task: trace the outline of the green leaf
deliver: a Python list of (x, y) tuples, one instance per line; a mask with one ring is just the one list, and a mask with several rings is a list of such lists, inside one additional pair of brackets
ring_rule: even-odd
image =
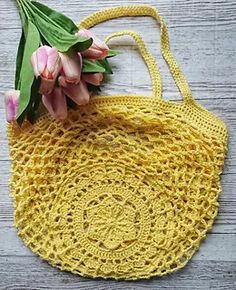
[(66, 16), (52, 9), (47, 6), (40, 3), (39, 2), (31, 1), (32, 4), (38, 9), (42, 12), (53, 21), (57, 23), (58, 25), (71, 34), (75, 34), (78, 30), (78, 28), (72, 20)]
[(87, 83), (88, 90), (91, 92), (93, 92), (93, 94), (99, 94), (97, 93), (101, 92), (101, 90), (99, 86), (95, 86), (91, 84)]
[(52, 47), (56, 47), (59, 51), (63, 52), (67, 52), (72, 47), (77, 51), (83, 51), (87, 49), (91, 46), (93, 41), (92, 38), (88, 38), (77, 36), (70, 33), (62, 27), (56, 22), (34, 6), (32, 2), (28, 2), (28, 7), (35, 24), (43, 37)]
[(41, 101), (42, 96), (39, 94), (40, 80), (41, 82), (40, 78), (36, 79), (35, 77), (31, 88), (31, 96), (30, 101), (24, 112), (17, 120), (18, 123), (21, 127), (21, 125), (27, 115), (27, 119), (32, 123), (34, 123), (39, 115), (38, 109)]
[(24, 6), (25, 5), (17, 1), (19, 8), (19, 12), (22, 25), (22, 29), (23, 29), (25, 36), (27, 33), (27, 22), (26, 7)]
[(95, 63), (99, 63), (103, 68), (104, 66), (105, 72), (105, 73), (109, 74), (113, 74), (113, 72), (109, 63), (107, 59), (107, 58), (104, 59), (95, 61), (97, 62)]
[(26, 37), (25, 48), (23, 56), (22, 65), (20, 75), (20, 99), (17, 117), (18, 122), (20, 126), (23, 118), (24, 119), (26, 109), (29, 104), (31, 96), (31, 89), (34, 79), (34, 74), (32, 66), (30, 60), (33, 53), (39, 46), (40, 41), (40, 37), (39, 33), (37, 29), (33, 23), (29, 21), (28, 24), (27, 35)]
[(31, 90), (31, 97), (30, 102), (26, 110), (27, 114), (27, 119), (32, 123), (34, 123), (36, 120), (38, 116), (38, 112), (37, 111), (41, 101), (41, 94), (40, 96), (39, 91), (41, 80), (41, 78), (35, 79), (37, 78), (35, 78), (32, 85)]
[(93, 62), (86, 59), (83, 59), (83, 65), (82, 72), (85, 73), (96, 73), (100, 72), (104, 73), (106, 70), (102, 65), (97, 62)]
[(115, 57), (116, 56), (120, 54), (121, 54), (121, 52), (117, 50), (111, 49), (110, 48), (108, 54), (107, 58)]
[(83, 51), (87, 49), (91, 46), (93, 41), (92, 38), (77, 37), (77, 36), (70, 34), (66, 31), (62, 29), (59, 28), (53, 24), (36, 15), (35, 18), (37, 26), (40, 32), (48, 43), (53, 47), (56, 47), (59, 51), (63, 52), (67, 52), (72, 47), (76, 49), (76, 51)]
[(20, 74), (23, 58), (24, 51), (25, 45), (25, 38), (23, 29), (22, 28), (22, 32), (20, 41), (17, 54), (16, 64), (15, 81), (15, 89), (18, 90), (20, 85), (19, 81), (20, 79)]

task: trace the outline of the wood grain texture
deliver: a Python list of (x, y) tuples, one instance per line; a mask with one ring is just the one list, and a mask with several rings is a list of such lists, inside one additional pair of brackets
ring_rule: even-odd
[[(213, 228), (200, 248), (186, 267), (178, 272), (162, 278), (156, 278), (134, 282), (86, 279), (53, 268), (32, 253), (18, 237), (13, 224), (13, 208), (8, 189), (8, 180), (10, 172), (10, 165), (6, 133), (4, 104), (2, 95), (4, 91), (13, 87), (16, 51), (20, 35), (20, 24), (14, 0), (0, 0), (0, 7), (0, 108), (0, 258), (0, 289), (135, 289), (176, 289), (180, 290), (199, 289), (236, 289), (236, 133), (236, 2), (232, 0), (211, 0), (205, 1), (187, 0), (165, 0), (151, 1), (100, 0), (80, 1), (76, 0), (62, 1), (44, 0), (42, 2), (66, 14), (75, 21), (101, 8), (125, 4), (151, 4), (157, 7), (168, 24), (170, 32), (171, 46), (175, 56), (189, 82), (196, 99), (209, 110), (221, 117), (227, 124), (229, 131), (229, 149), (222, 178), (222, 192), (220, 198), (220, 209)], [(112, 61), (115, 73), (110, 82), (104, 85), (103, 94), (126, 93), (151, 94), (150, 77), (133, 41), (127, 38), (122, 38), (111, 42), (113, 46), (126, 52)], [(147, 18), (123, 18), (99, 25), (94, 29), (100, 37), (104, 37), (113, 32), (125, 29), (134, 29), (139, 31), (144, 38), (151, 52), (156, 58), (161, 69), (164, 88), (163, 97), (174, 100), (180, 98), (177, 90), (159, 51), (159, 30), (154, 20)]]

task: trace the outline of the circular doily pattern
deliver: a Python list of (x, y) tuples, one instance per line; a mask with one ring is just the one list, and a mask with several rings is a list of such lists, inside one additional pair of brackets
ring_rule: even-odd
[[(203, 215), (204, 206), (201, 198), (174, 192), (168, 192), (168, 187), (163, 191), (158, 191), (155, 176), (149, 176), (138, 167), (128, 171), (125, 167), (110, 163), (106, 164), (96, 164), (76, 170), (74, 174), (70, 174), (70, 181), (66, 180), (59, 187), (56, 195), (52, 193), (51, 198), (47, 197), (39, 200), (33, 198), (24, 204), (34, 222), (29, 230), (22, 220), (19, 226), (25, 229), (19, 233), (25, 238), (33, 241), (27, 244), (35, 249), (35, 243), (40, 242), (40, 246), (36, 251), (56, 266), (85, 275), (125, 278), (145, 277), (157, 274), (161, 275), (184, 265), (193, 253), (206, 230), (207, 212)], [(218, 206), (214, 200), (212, 204), (208, 204), (208, 214), (212, 214)], [(40, 220), (37, 218), (40, 211)]]

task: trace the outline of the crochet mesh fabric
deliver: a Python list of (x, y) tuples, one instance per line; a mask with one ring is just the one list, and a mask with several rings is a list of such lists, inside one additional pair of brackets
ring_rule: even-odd
[[(64, 122), (52, 120), (49, 115), (45, 115), (33, 125), (25, 123), (21, 129), (14, 124), (9, 125), (8, 131), (12, 164), (12, 175), (10, 185), (15, 207), (15, 222), (19, 235), (30, 249), (54, 266), (85, 276), (121, 279), (136, 279), (167, 274), (184, 266), (198, 248), (201, 241), (211, 227), (218, 210), (218, 197), (220, 190), (220, 175), (224, 161), (227, 143), (227, 131), (224, 122), (200, 106), (191, 98), (186, 97), (182, 103), (168, 102), (155, 97), (135, 96), (97, 96), (86, 106), (71, 112)], [(137, 41), (141, 41), (137, 34), (129, 32)], [(125, 15), (129, 14), (126, 7), (122, 10)], [(150, 70), (153, 77), (153, 66)]]

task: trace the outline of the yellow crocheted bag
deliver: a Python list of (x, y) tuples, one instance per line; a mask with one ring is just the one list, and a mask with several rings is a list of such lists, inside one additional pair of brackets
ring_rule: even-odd
[(94, 97), (90, 104), (75, 111), (70, 111), (68, 119), (62, 122), (53, 120), (46, 114), (33, 125), (25, 123), (21, 129), (11, 123), (8, 128), (12, 169), (12, 175), (10, 185), (15, 207), (15, 222), (19, 235), (30, 249), (51, 264), (61, 269), (86, 276), (121, 279), (137, 279), (170, 273), (184, 266), (198, 248), (200, 243), (212, 225), (218, 209), (218, 197), (220, 190), (220, 177), (227, 147), (227, 131), (225, 123), (193, 100), (188, 84), (170, 51), (167, 27), (155, 8), (146, 5), (111, 8), (97, 12), (82, 21), (81, 27), (89, 28), (102, 21), (123, 16), (151, 16), (157, 20), (161, 28), (161, 50), (176, 83), (183, 97), (183, 102), (166, 101), (161, 98), (162, 92), (160, 73), (153, 58), (147, 50), (141, 38), (136, 32), (126, 31), (109, 36), (107, 41), (112, 37), (127, 34), (135, 39), (150, 72), (153, 86), (153, 97), (130, 95)]

